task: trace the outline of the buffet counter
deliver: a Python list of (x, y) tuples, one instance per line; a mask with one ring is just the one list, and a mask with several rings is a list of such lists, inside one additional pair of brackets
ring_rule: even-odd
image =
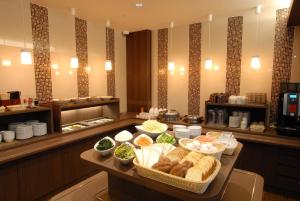
[[(29, 139), (23, 144), (16, 146), (11, 146), (8, 148), (0, 151), (0, 200), (29, 200), (44, 199), (48, 196), (57, 193), (74, 184), (103, 170), (95, 165), (82, 160), (79, 155), (85, 151), (92, 148), (96, 142), (104, 136), (113, 136), (120, 131), (125, 129), (131, 132), (136, 132), (134, 125), (143, 124), (144, 120), (135, 118), (135, 114), (127, 113), (122, 115), (114, 121), (103, 125), (83, 130), (70, 133), (56, 133), (36, 138)], [(263, 176), (266, 185), (282, 189), (299, 193), (300, 186), (299, 179), (295, 177), (299, 175), (298, 167), (300, 167), (299, 157), (300, 139), (296, 138), (277, 136), (279, 135), (256, 135), (234, 132), (235, 137), (244, 145), (237, 163), (237, 168), (257, 173)], [(212, 129), (203, 128), (204, 132)], [(169, 128), (172, 129), (172, 124), (168, 124)], [(254, 155), (257, 160), (252, 160)], [(53, 182), (43, 182), (49, 180)]]

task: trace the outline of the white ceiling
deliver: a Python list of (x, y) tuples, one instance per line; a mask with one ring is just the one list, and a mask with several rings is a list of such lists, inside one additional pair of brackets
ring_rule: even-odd
[[(50, 8), (66, 12), (70, 12), (70, 8), (76, 8), (76, 15), (81, 18), (95, 22), (104, 24), (108, 18), (111, 22), (112, 26), (125, 30), (133, 31), (145, 29), (155, 29), (164, 27), (168, 27), (171, 21), (175, 21), (175, 25), (187, 24), (202, 21), (207, 19), (208, 14), (212, 13), (215, 16), (233, 16), (240, 15), (252, 9), (259, 4), (263, 6), (263, 9), (276, 9), (284, 7), (287, 4), (289, 4), (290, 0), (32, 0), (32, 2)], [(139, 2), (142, 2), (144, 6), (140, 8), (135, 7), (135, 3)]]

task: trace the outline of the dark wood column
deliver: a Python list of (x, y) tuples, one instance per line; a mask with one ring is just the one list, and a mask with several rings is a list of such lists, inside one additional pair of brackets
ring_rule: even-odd
[(144, 31), (133, 32), (129, 34), (126, 38), (126, 46), (127, 68), (127, 112), (139, 112), (141, 107), (148, 111), (151, 106), (151, 30), (142, 30)]

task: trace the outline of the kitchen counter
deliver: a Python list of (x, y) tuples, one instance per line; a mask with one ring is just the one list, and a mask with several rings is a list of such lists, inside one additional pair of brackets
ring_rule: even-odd
[[(104, 125), (70, 133), (66, 134), (57, 133), (51, 134), (44, 136), (38, 140), (34, 138), (28, 140), (22, 145), (14, 147), (1, 151), (0, 152), (0, 164), (2, 164), (22, 158), (31, 155), (48, 150), (74, 142), (86, 139), (103, 133), (104, 134), (107, 132), (140, 124), (145, 120), (135, 118), (135, 113), (126, 113), (121, 115), (119, 119), (113, 122)], [(268, 135), (258, 135), (234, 132), (235, 137), (239, 140), (248, 141), (257, 143), (266, 144), (297, 149), (300, 149), (300, 138), (288, 137), (278, 135), (274, 132)], [(209, 129), (204, 127), (203, 130), (205, 132), (210, 131), (216, 129)], [(168, 123), (169, 128), (172, 129), (172, 124)]]

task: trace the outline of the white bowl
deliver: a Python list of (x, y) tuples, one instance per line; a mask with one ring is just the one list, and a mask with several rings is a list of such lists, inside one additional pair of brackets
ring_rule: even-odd
[(15, 132), (13, 131), (1, 131), (2, 136), (4, 141), (6, 142), (10, 142), (14, 141), (15, 137)]
[[(132, 162), (135, 157), (135, 156), (134, 154), (131, 158), (127, 159), (122, 159), (116, 156), (114, 152), (114, 155), (113, 155), (115, 159), (121, 163), (121, 164), (126, 165)], [(124, 143), (131, 145), (134, 150), (134, 145), (130, 144), (132, 143), (126, 142)]]
[(163, 129), (162, 130), (164, 131), (160, 132), (150, 132), (143, 130), (143, 126), (141, 125), (135, 126), (135, 128), (139, 131), (137, 132), (142, 133), (146, 134), (152, 138), (155, 138), (161, 134), (167, 131), (168, 129), (168, 125), (166, 124), (162, 124)]
[[(103, 138), (97, 142), (94, 146), (94, 149), (95, 151), (100, 153), (101, 155), (102, 156), (106, 156), (112, 153), (116, 145), (115, 141), (111, 138), (109, 137), (105, 137)], [(102, 151), (97, 149), (97, 147), (100, 141), (104, 139), (108, 139), (112, 142), (113, 146), (112, 148), (106, 150), (102, 150)]]
[[(119, 145), (125, 142), (131, 142), (133, 138), (133, 137), (132, 133), (128, 132), (130, 131), (124, 130), (120, 132), (114, 137), (114, 141), (115, 140), (117, 145)], [(125, 138), (122, 136), (126, 135), (126, 138)]]
[(149, 146), (153, 144), (153, 142), (152, 137), (151, 139), (148, 135), (144, 134), (141, 134), (135, 138), (134, 141), (134, 145), (136, 145), (138, 147), (142, 147), (142, 146), (137, 144), (137, 142), (139, 139), (139, 138), (143, 137), (147, 138), (150, 142), (150, 144), (145, 146)]
[(188, 128), (184, 125), (173, 125), (173, 131), (175, 131), (177, 129)]

